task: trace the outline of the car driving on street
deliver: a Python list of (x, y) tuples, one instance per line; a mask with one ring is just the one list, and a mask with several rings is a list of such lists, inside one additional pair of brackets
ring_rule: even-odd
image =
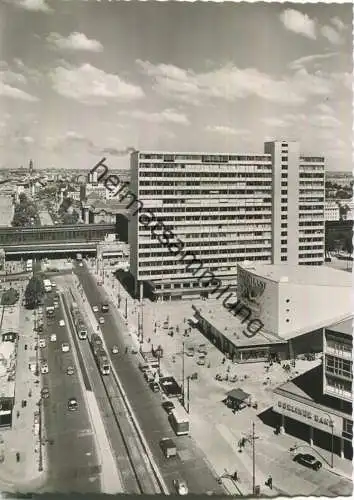
[(111, 350), (112, 354), (118, 354), (119, 352), (118, 346), (114, 345)]
[(175, 489), (178, 495), (187, 495), (188, 493), (188, 488), (186, 482), (182, 480), (174, 480), (173, 483)]
[(62, 352), (68, 352), (70, 351), (70, 347), (68, 343), (67, 342), (64, 342), (61, 344), (61, 348)]
[(317, 471), (322, 468), (322, 463), (313, 456), (314, 455), (308, 454), (298, 454), (294, 457), (294, 461), (298, 463), (306, 466), (313, 469), (313, 470)]
[(68, 410), (71, 411), (77, 411), (78, 409), (78, 403), (76, 399), (77, 398), (70, 398), (68, 401)]

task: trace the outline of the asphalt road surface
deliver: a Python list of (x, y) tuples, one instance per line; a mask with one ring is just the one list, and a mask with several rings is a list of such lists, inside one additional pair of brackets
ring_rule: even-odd
[[(132, 354), (124, 354), (125, 346), (122, 333), (123, 325), (112, 304), (109, 313), (104, 314), (105, 324), (100, 326), (104, 336), (107, 348), (110, 352), (112, 345), (118, 345), (120, 354), (111, 356), (111, 362), (118, 375), (157, 464), (169, 490), (173, 493), (173, 479), (182, 479), (186, 481), (190, 492), (194, 494), (212, 494), (225, 495), (225, 490), (218, 483), (213, 471), (208, 465), (205, 457), (198, 448), (190, 436), (176, 436), (170, 426), (165, 412), (161, 406), (161, 398), (159, 394), (153, 394), (138, 368), (138, 361), (136, 356)], [(75, 270), (90, 304), (99, 305), (107, 300), (104, 290), (99, 287), (85, 265), (82, 267), (76, 266)], [(178, 450), (178, 458), (168, 460), (164, 457), (159, 444), (159, 440), (164, 437), (172, 437), (176, 443)], [(97, 319), (103, 313), (99, 312), (95, 315)]]
[[(107, 381), (112, 375), (101, 376), (97, 367), (88, 339), (80, 340), (76, 337), (74, 341), (76, 345), (76, 349), (82, 360), (87, 371), (89, 382), (95, 394), (101, 416), (119, 472), (121, 481), (124, 487), (124, 493), (129, 494), (137, 494), (141, 493), (139, 486), (136, 481), (136, 477), (128, 456), (126, 452), (124, 439), (129, 436), (123, 435), (119, 432), (118, 427), (123, 422), (123, 415), (120, 410), (115, 414), (112, 407), (116, 401), (116, 395), (108, 396), (106, 389)], [(68, 293), (66, 303), (71, 303), (73, 299)], [(148, 489), (147, 493), (154, 493), (157, 491)], [(116, 415), (120, 415), (120, 419), (117, 424)], [(89, 327), (89, 336), (92, 333)], [(89, 326), (89, 320), (85, 323)], [(146, 476), (145, 481), (150, 480)], [(75, 301), (79, 304), (81, 302)]]
[[(44, 422), (43, 438), (47, 441), (46, 446), (49, 465), (48, 482), (43, 490), (63, 493), (70, 492), (93, 493), (100, 492), (100, 467), (96, 452), (94, 436), (84, 399), (72, 351), (64, 353), (61, 350), (61, 342), (69, 342), (67, 326), (63, 327), (59, 326), (59, 320), (64, 318), (60, 303), (60, 308), (55, 310), (55, 317), (49, 320), (44, 332), (40, 336), (47, 339), (47, 347), (40, 350), (41, 358), (48, 360), (49, 373), (42, 375), (42, 386), (48, 386), (50, 395), (48, 399), (42, 399)], [(68, 401), (71, 397), (75, 397), (79, 404), (79, 410), (70, 412), (67, 407)], [(71, 375), (66, 374), (66, 369), (70, 365), (75, 367), (75, 373)], [(48, 342), (51, 333), (56, 333), (58, 342)]]

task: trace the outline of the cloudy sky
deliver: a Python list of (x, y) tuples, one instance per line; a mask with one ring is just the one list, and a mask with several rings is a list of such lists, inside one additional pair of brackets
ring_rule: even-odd
[(300, 140), (303, 153), (325, 154), (329, 170), (351, 170), (352, 104), (351, 75), (352, 69), (351, 4), (238, 4), (166, 2), (131, 3), (102, 0), (0, 0), (0, 136), (2, 156), (0, 166), (17, 167), (33, 158), (36, 167), (89, 168), (105, 154), (114, 168), (128, 167), (129, 156), (118, 155), (129, 148), (180, 151), (263, 152), (263, 140), (279, 138)]

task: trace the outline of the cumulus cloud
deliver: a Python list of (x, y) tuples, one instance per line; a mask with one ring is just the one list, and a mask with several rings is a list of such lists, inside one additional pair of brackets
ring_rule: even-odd
[(340, 31), (342, 31), (346, 29), (347, 27), (339, 17), (336, 16), (330, 19), (331, 23), (335, 25), (336, 28)]
[(329, 95), (333, 90), (333, 83), (327, 74), (317, 71), (312, 73), (302, 66), (297, 66), (298, 69), (291, 74), (278, 79), (253, 68), (240, 69), (232, 64), (204, 73), (196, 73), (191, 70), (185, 70), (172, 65), (159, 64), (155, 65), (147, 61), (138, 60), (137, 63), (145, 74), (154, 79), (153, 89), (158, 92), (173, 99), (177, 99), (194, 104), (202, 104), (207, 99), (216, 98), (231, 101), (252, 96), (269, 101), (282, 104), (301, 104), (306, 102), (309, 97), (319, 95)]
[(38, 101), (38, 98), (29, 94), (26, 92), (15, 87), (8, 85), (0, 80), (0, 96), (21, 100), (29, 102), (33, 102)]
[(316, 115), (309, 116), (308, 119), (309, 124), (315, 127), (330, 128), (337, 128), (341, 126), (341, 122), (334, 116), (327, 114), (314, 114)]
[(160, 112), (148, 112), (137, 110), (130, 112), (120, 112), (120, 114), (123, 114), (132, 118), (158, 124), (163, 123), (172, 123), (184, 125), (189, 125), (189, 121), (186, 115), (178, 112), (172, 109), (166, 109)]
[(338, 45), (344, 42), (341, 36), (333, 27), (326, 25), (322, 27), (321, 28), (321, 34), (331, 43), (335, 45)]
[(57, 33), (50, 33), (47, 38), (48, 42), (57, 48), (64, 50), (80, 51), (101, 52), (103, 51), (103, 46), (99, 41), (92, 39), (87, 38), (85, 34), (77, 32), (73, 32), (67, 37), (63, 37)]
[(113, 74), (107, 73), (89, 64), (84, 64), (78, 67), (70, 67), (58, 66), (49, 74), (55, 91), (61, 95), (89, 105), (97, 105), (104, 104), (110, 101), (117, 101), (119, 102), (136, 100), (144, 97), (144, 92), (140, 87), (125, 81), (117, 75)]
[(307, 37), (311, 39), (316, 39), (316, 23), (309, 16), (298, 11), (293, 9), (286, 9), (280, 14), (280, 18), (286, 29), (302, 35)]
[(223, 135), (248, 135), (250, 132), (246, 129), (236, 129), (228, 126), (220, 125), (216, 125), (212, 126), (207, 126), (206, 129), (207, 131), (217, 133)]
[(43, 75), (37, 70), (29, 67), (25, 64), (24, 64), (22, 60), (16, 57), (13, 61), (14, 65), (18, 71), (21, 71), (21, 73), (27, 80), (27, 78), (33, 80), (31, 81), (39, 82), (43, 77)]
[(44, 12), (48, 13), (53, 11), (52, 10), (48, 5), (45, 0), (17, 0), (15, 4), (17, 6), (26, 10), (36, 12)]
[(286, 120), (280, 118), (274, 117), (268, 117), (261, 119), (261, 123), (262, 122), (267, 125), (273, 127), (284, 127), (288, 126), (288, 124)]
[(297, 59), (289, 63), (288, 67), (293, 70), (296, 70), (316, 62), (332, 58), (338, 55), (338, 52), (328, 52), (330, 53), (320, 54), (314, 54), (309, 56), (305, 56)]

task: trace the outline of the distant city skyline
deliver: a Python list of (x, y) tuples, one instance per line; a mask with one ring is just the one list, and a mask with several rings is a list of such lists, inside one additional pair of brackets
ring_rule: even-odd
[(264, 140), (280, 138), (299, 141), (302, 153), (323, 154), (327, 159), (326, 169), (332, 171), (352, 171), (352, 4), (344, 4), (255, 4), (167, 2), (163, 3), (97, 2), (38, 0), (0, 0), (2, 44), (0, 55), (0, 100), (2, 108), (0, 135), (2, 150), (1, 168), (27, 167), (32, 157), (35, 169), (89, 169), (104, 155), (112, 169), (129, 169), (128, 148), (178, 151), (233, 152), (262, 152)]

